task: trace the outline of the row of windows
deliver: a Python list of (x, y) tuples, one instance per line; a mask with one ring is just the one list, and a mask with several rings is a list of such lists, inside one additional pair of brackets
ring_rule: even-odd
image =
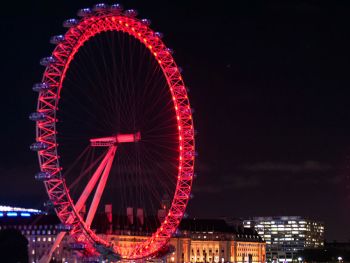
[[(202, 249), (203, 254), (206, 254), (207, 252), (208, 251), (204, 249), (203, 251)], [(198, 248), (196, 252), (198, 256), (199, 253), (200, 255), (200, 251)], [(210, 249), (208, 250), (209, 254), (212, 254), (212, 249)], [(192, 248), (191, 252), (193, 256), (194, 254), (194, 250)], [(217, 249), (216, 248), (215, 253), (217, 253), (220, 251)], [(221, 253), (224, 253), (224, 249), (223, 250), (222, 248)]]
[(56, 225), (2, 225), (4, 226), (0, 226), (0, 230), (3, 229), (9, 228), (14, 229), (20, 229), (18, 230), (25, 229), (23, 230), (30, 229), (55, 229), (56, 227)]
[(252, 248), (239, 248), (236, 250), (241, 251), (256, 251), (259, 249), (257, 248), (253, 249), (255, 248), (251, 249)]
[(55, 241), (56, 238), (54, 237), (32, 237), (34, 238), (28, 238), (33, 241), (31, 242), (50, 242)]
[(238, 243), (238, 247), (242, 246), (243, 247), (255, 247), (259, 245), (257, 244), (253, 244), (247, 243), (249, 244), (242, 243)]
[[(17, 229), (22, 231), (20, 232), (24, 235), (54, 235), (56, 234), (56, 230), (51, 228), (23, 228), (14, 226), (0, 226), (0, 230), (3, 229)], [(29, 229), (37, 229), (35, 230), (28, 230)], [(28, 229), (26, 230), (24, 229)]]

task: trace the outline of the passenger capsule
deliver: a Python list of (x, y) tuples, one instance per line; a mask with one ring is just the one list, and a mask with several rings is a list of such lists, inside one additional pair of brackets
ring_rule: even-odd
[(79, 22), (79, 20), (74, 18), (70, 18), (72, 19), (68, 19), (63, 22), (63, 27), (68, 28), (70, 28), (77, 25)]
[(166, 52), (171, 53), (169, 54), (174, 54), (174, 50), (170, 48), (166, 48)]
[(194, 194), (191, 193), (189, 197), (191, 198), (189, 199), (193, 199), (194, 198)]
[(191, 178), (193, 175), (193, 173), (191, 172), (184, 172), (183, 175), (184, 178)]
[(184, 106), (180, 106), (179, 109), (180, 112), (187, 115), (191, 114), (191, 109), (188, 107)]
[(91, 9), (89, 8), (83, 8), (79, 10), (78, 9), (77, 16), (81, 17), (85, 17), (91, 15), (93, 13)]
[(179, 68), (177, 67), (172, 67), (166, 70), (170, 72), (168, 73), (174, 74), (178, 72), (179, 72)]
[(61, 231), (65, 231), (67, 232), (72, 230), (73, 228), (74, 227), (70, 224), (58, 224), (56, 227), (57, 230)]
[(30, 149), (33, 151), (38, 151), (45, 150), (49, 147), (48, 146), (46, 143), (42, 142), (37, 142), (33, 143), (30, 147)]
[(86, 246), (86, 245), (85, 243), (77, 242), (75, 243), (71, 243), (69, 244), (70, 248), (70, 249), (75, 250), (85, 250)]
[(40, 64), (43, 66), (50, 66), (48, 65), (53, 64), (57, 62), (57, 60), (52, 56), (48, 56), (50, 57), (45, 57), (40, 60)]
[(104, 3), (100, 3), (95, 5), (94, 5), (92, 9), (93, 11), (98, 12), (106, 11), (108, 8), (108, 6)]
[(141, 23), (147, 26), (150, 26), (151, 24), (151, 20), (147, 19), (141, 19)]
[(179, 73), (182, 73), (183, 72), (183, 68), (182, 67), (178, 67)]
[(155, 32), (155, 36), (161, 39), (164, 37), (163, 33), (159, 32)]
[(185, 151), (184, 154), (184, 158), (191, 158), (195, 155), (193, 151)]
[(52, 179), (54, 177), (48, 172), (39, 172), (35, 174), (35, 179), (38, 181), (44, 181)]
[(47, 116), (46, 115), (44, 112), (34, 112), (29, 115), (29, 119), (33, 121), (41, 121), (45, 120)]
[(120, 14), (123, 10), (123, 6), (120, 4), (114, 4), (110, 6), (110, 11), (114, 13), (115, 14)]
[(124, 15), (128, 17), (136, 17), (138, 14), (137, 10), (133, 9), (129, 9), (129, 10), (124, 11)]
[(50, 39), (50, 43), (53, 44), (58, 44), (64, 41), (65, 40), (64, 35), (55, 35), (57, 36), (52, 36)]
[(45, 202), (44, 201), (43, 206), (46, 208), (53, 208), (55, 206), (53, 202), (50, 200), (49, 200)]
[(184, 132), (184, 136), (192, 136), (193, 134), (193, 130), (191, 129), (185, 129)]
[(32, 88), (33, 91), (38, 92), (45, 91), (50, 89), (50, 85), (47, 83), (43, 82), (41, 83), (35, 83)]

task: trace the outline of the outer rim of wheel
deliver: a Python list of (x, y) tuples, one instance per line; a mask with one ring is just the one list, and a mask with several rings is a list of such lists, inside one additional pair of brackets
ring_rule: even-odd
[[(66, 223), (69, 217), (73, 218), (72, 227), (70, 234), (77, 242), (84, 242), (88, 253), (96, 254), (96, 244), (106, 247), (123, 258), (134, 259), (149, 257), (153, 255), (167, 243), (172, 235), (176, 230), (184, 214), (190, 195), (194, 171), (194, 153), (195, 147), (193, 121), (186, 89), (180, 72), (171, 54), (157, 34), (141, 21), (136, 18), (110, 12), (94, 14), (84, 18), (65, 33), (64, 40), (57, 45), (52, 53), (56, 61), (47, 66), (41, 81), (51, 86), (49, 90), (40, 92), (37, 107), (37, 112), (45, 113), (45, 120), (38, 121), (36, 127), (36, 141), (45, 143), (48, 148), (38, 151), (39, 164), (42, 172), (47, 172), (52, 176), (44, 184), (50, 199), (54, 206), (57, 215), (62, 223)], [(126, 32), (145, 45), (157, 60), (167, 81), (172, 97), (176, 115), (178, 131), (179, 158), (178, 177), (175, 192), (170, 209), (165, 219), (155, 233), (145, 241), (132, 247), (125, 247), (114, 245), (99, 237), (85, 225), (84, 221), (76, 210), (62, 175), (57, 151), (58, 147), (56, 140), (56, 113), (58, 109), (61, 88), (67, 71), (71, 62), (81, 46), (92, 37), (99, 33), (111, 30)]]

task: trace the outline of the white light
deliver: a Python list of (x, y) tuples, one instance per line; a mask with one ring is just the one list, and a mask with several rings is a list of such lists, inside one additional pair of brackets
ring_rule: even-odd
[(342, 261), (343, 259), (343, 258), (339, 256), (338, 259), (338, 261)]
[(21, 211), (24, 212), (41, 213), (44, 213), (40, 210), (34, 209), (29, 209), (17, 207), (5, 206), (0, 205), (0, 211), (3, 212)]

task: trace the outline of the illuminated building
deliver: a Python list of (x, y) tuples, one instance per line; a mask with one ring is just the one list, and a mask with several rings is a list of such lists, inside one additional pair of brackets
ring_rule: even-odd
[[(236, 228), (228, 226), (224, 220), (184, 219), (181, 223), (176, 235), (170, 241), (170, 246), (174, 249), (164, 256), (167, 262), (186, 263), (205, 262), (210, 263), (233, 262), (242, 263), (240, 262), (258, 263), (265, 262), (265, 243), (259, 235), (252, 229), (243, 228), (243, 226)], [(127, 246), (128, 244), (144, 240), (146, 236), (125, 235), (108, 235), (101, 234), (105, 238), (111, 241)], [(151, 262), (164, 262), (154, 260)]]
[[(28, 257), (30, 263), (37, 262), (48, 252), (55, 240), (57, 232), (57, 226), (59, 222), (58, 218), (54, 215), (48, 215), (39, 210), (5, 206), (0, 206), (0, 231), (6, 229), (15, 229), (21, 232), (28, 240)], [(73, 258), (67, 240), (64, 240), (59, 249), (57, 249), (53, 257), (60, 262), (68, 260)], [(68, 262), (74, 262), (73, 260)]]
[(177, 242), (182, 240), (183, 246), (177, 250), (177, 262), (265, 262), (265, 243), (257, 233), (257, 232), (252, 229), (246, 229), (242, 226), (232, 227), (227, 224), (224, 220), (218, 219), (214, 220), (183, 220), (180, 226), (180, 235), (179, 240), (173, 238), (172, 243)]
[(255, 217), (245, 220), (244, 221), (244, 228), (254, 228), (258, 233), (266, 242), (266, 255), (268, 262), (275, 261), (283, 262), (285, 261), (290, 262), (297, 258), (297, 254), (304, 249), (313, 249), (322, 248), (324, 245), (324, 223), (308, 219), (298, 216), (283, 216), (279, 217)]
[[(265, 243), (255, 230), (244, 228), (242, 225), (234, 227), (230, 226), (223, 220), (184, 219), (176, 233), (170, 240), (169, 250), (166, 250), (158, 255), (159, 259), (153, 259), (148, 262), (159, 262), (192, 263), (198, 262), (215, 263), (229, 262), (242, 263), (258, 263), (265, 262)], [(28, 240), (28, 252), (30, 263), (37, 262), (46, 254), (47, 254), (55, 240), (60, 223), (58, 219), (55, 215), (49, 215), (45, 214), (40, 211), (28, 211), (19, 209), (15, 212), (11, 210), (0, 213), (0, 230), (11, 228), (19, 230)], [(150, 218), (144, 216), (140, 211), (134, 214), (130, 213), (125, 216), (111, 215), (111, 207), (103, 213), (99, 214), (92, 227), (98, 235), (110, 241), (122, 243), (124, 245), (140, 242), (148, 238), (152, 231), (152, 227), (156, 227), (154, 217)], [(80, 262), (77, 258), (76, 254), (72, 246), (71, 240), (64, 238), (60, 246), (53, 254), (53, 258), (59, 262)]]

